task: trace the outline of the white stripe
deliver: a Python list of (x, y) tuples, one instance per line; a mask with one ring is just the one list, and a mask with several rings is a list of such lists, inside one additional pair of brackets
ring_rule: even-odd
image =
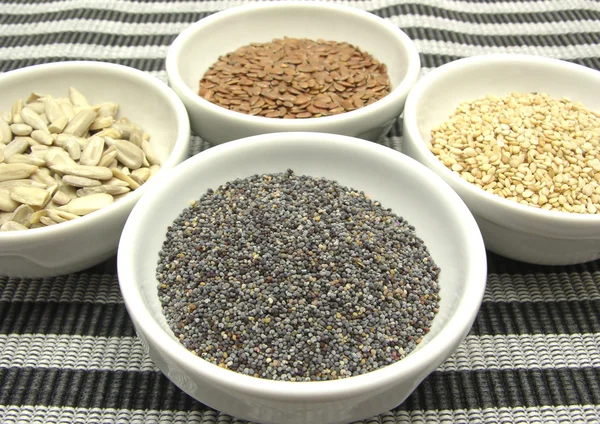
[(414, 40), (414, 41), (420, 53), (457, 56), (465, 57), (470, 56), (492, 54), (530, 54), (547, 57), (563, 59), (574, 59), (588, 57), (594, 57), (600, 55), (600, 44), (588, 44), (557, 46), (489, 46), (469, 45), (446, 41), (430, 40)]
[(533, 23), (500, 23), (488, 24), (464, 22), (438, 17), (418, 15), (401, 15), (389, 17), (390, 21), (402, 28), (411, 27), (417, 27), (434, 28), (468, 34), (492, 35), (546, 35), (589, 32), (598, 32), (599, 24), (597, 20), (584, 20), (555, 22)]
[(493, 273), (488, 275), (487, 285), (483, 300), (489, 302), (534, 302), (595, 301), (600, 300), (600, 272), (582, 272), (581, 274), (575, 273), (522, 274), (497, 274)]
[(1, 24), (0, 27), (1, 34), (5, 36), (42, 34), (57, 33), (67, 30), (75, 32), (90, 32), (106, 34), (133, 35), (175, 35), (179, 33), (189, 26), (189, 23), (181, 22), (141, 23), (129, 23), (114, 21), (90, 19), (91, 20), (73, 19), (35, 23)]
[[(396, 410), (385, 413), (380, 416), (358, 422), (366, 424), (385, 422), (415, 424), (431, 423), (435, 422), (461, 424), (477, 422), (504, 423), (547, 423), (570, 422), (585, 423), (600, 422), (600, 405), (569, 405), (567, 406), (555, 406), (500, 408), (441, 410)], [(141, 410), (61, 407), (51, 406), (25, 406), (0, 405), (0, 420), (7, 424), (38, 422), (49, 424), (60, 424), (101, 422), (107, 424), (131, 422), (140, 423), (199, 423), (203, 422), (220, 423), (241, 423), (237, 419), (213, 410), (193, 411)]]
[(143, 346), (137, 337), (100, 337), (84, 336), (28, 334), (24, 335), (0, 335), (0, 368), (15, 367), (55, 368), (81, 370), (140, 371), (157, 371), (157, 369), (145, 351)]
[(440, 371), (466, 371), (489, 370), (582, 368), (600, 366), (600, 334), (538, 334), (534, 335), (509, 335), (479, 336), (469, 335), (450, 358), (437, 369)]
[[(241, 0), (227, 1), (217, 0), (198, 2), (189, 1), (149, 2), (144, 4), (141, 9), (139, 3), (131, 1), (118, 1), (106, 2), (100, 6), (98, 0), (70, 0), (41, 4), (11, 4), (4, 6), (5, 13), (16, 14), (25, 14), (57, 12), (73, 9), (102, 9), (122, 12), (143, 14), (156, 13), (176, 13), (209, 12), (250, 3), (257, 3), (258, 1), (245, 1)], [(596, 11), (600, 10), (600, 5), (596, 2), (589, 0), (567, 0), (539, 1), (523, 3), (507, 2), (501, 2), (490, 4), (449, 0), (393, 0), (343, 1), (339, 0), (335, 2), (366, 10), (372, 10), (402, 4), (413, 4), (417, 3), (422, 5), (442, 8), (451, 11), (488, 14), (523, 12), (532, 13), (583, 9)]]
[[(420, 15), (407, 14), (392, 17), (387, 19), (402, 28), (415, 27), (431, 28), (452, 31), (459, 33), (478, 35), (545, 35), (593, 32), (599, 32), (599, 21), (592, 20), (534, 23), (498, 23), (488, 24), (464, 22), (440, 17)], [(13, 35), (57, 33), (65, 30), (82, 32), (86, 31), (110, 34), (135, 35), (177, 35), (190, 24), (181, 22), (133, 23), (106, 21), (98, 19), (69, 19), (35, 23), (0, 24), (0, 34), (7, 36)]]
[(53, 45), (25, 46), (0, 48), (0, 56), (5, 60), (12, 60), (54, 57), (79, 58), (88, 59), (103, 60), (124, 58), (137, 59), (164, 59), (168, 50), (168, 46), (109, 46), (63, 43), (51, 44)]
[[(576, 334), (570, 335), (541, 334), (537, 335), (522, 335), (468, 336), (449, 359), (437, 369), (441, 371), (456, 371), (460, 372), (484, 370), (547, 369), (600, 367), (600, 334)], [(96, 370), (119, 371), (157, 371), (137, 337), (102, 337), (34, 334), (20, 335), (0, 335), (0, 368), (16, 367), (55, 368), (87, 371)]]
[(212, 415), (216, 417), (218, 413), (212, 410), (206, 411), (130, 410), (126, 409), (100, 408), (81, 408), (46, 406), (6, 406), (0, 405), (0, 422), (7, 424), (38, 423), (52, 424), (97, 423), (109, 424), (120, 423), (193, 423), (200, 424), (204, 418)]
[[(49, 45), (24, 46), (0, 48), (0, 56), (5, 60), (12, 60), (55, 57), (80, 58), (102, 60), (125, 58), (146, 59), (165, 59), (169, 46), (148, 45), (144, 46), (111, 46), (64, 43)], [(588, 45), (542, 46), (514, 46), (510, 47), (494, 46), (472, 46), (442, 41), (414, 40), (421, 54), (429, 54), (467, 56), (500, 53), (519, 53), (566, 59), (573, 59), (589, 57), (595, 57), (600, 55), (600, 44)]]

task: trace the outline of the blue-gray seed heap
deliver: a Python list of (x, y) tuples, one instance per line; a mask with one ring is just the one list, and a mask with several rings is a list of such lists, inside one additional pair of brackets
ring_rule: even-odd
[(157, 267), (158, 291), (168, 323), (183, 345), (198, 356), (219, 366), (252, 376), (276, 380), (301, 381), (330, 380), (363, 374), (400, 360), (415, 347), (429, 330), (431, 321), (438, 310), (439, 272), (426, 247), (406, 221), (360, 192), (327, 179), (296, 175), (290, 170), (283, 173), (258, 175), (229, 182), (205, 194), (184, 211), (169, 227)]

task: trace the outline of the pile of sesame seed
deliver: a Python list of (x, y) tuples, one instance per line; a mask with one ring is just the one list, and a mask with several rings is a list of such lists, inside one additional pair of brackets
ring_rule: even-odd
[(461, 103), (450, 119), (433, 129), (430, 149), (445, 165), (467, 181), (493, 194), (531, 207), (572, 213), (591, 214), (600, 213), (600, 113), (588, 110), (580, 103), (565, 98), (557, 99), (543, 93), (523, 93), (513, 92), (501, 97), (491, 95), (478, 99)]
[(183, 345), (198, 356), (219, 366), (248, 375), (276, 380), (299, 381), (329, 380), (362, 374), (398, 361), (411, 351), (429, 331), (431, 322), (438, 310), (439, 272), (426, 247), (406, 221), (360, 192), (331, 180), (298, 175), (290, 170), (284, 173), (257, 175), (229, 182), (205, 194), (182, 212), (168, 229), (156, 270), (159, 296), (168, 323)]

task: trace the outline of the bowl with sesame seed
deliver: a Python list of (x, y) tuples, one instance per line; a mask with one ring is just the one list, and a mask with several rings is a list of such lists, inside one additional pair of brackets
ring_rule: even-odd
[(554, 59), (523, 55), (491, 55), (462, 59), (445, 65), (431, 72), (416, 84), (407, 101), (404, 119), (404, 152), (426, 165), (452, 186), (468, 205), (478, 222), (488, 249), (509, 258), (538, 264), (561, 265), (580, 263), (600, 258), (600, 99), (594, 94), (600, 87), (600, 72), (580, 65)]
[(486, 259), (482, 236), (466, 205), (442, 179), (422, 165), (397, 151), (362, 139), (323, 133), (270, 133), (221, 144), (190, 158), (144, 196), (128, 220), (119, 245), (118, 273), (125, 304), (137, 330), (155, 364), (181, 389), (205, 404), (239, 418), (262, 423), (347, 423), (373, 416), (399, 405), (429, 373), (450, 356), (471, 328), (485, 291)]
[(170, 46), (166, 59), (166, 69), (170, 85), (183, 101), (188, 111), (193, 131), (213, 145), (248, 136), (277, 131), (317, 131), (348, 135), (375, 141), (387, 133), (401, 112), (409, 90), (418, 78), (420, 63), (418, 51), (410, 38), (394, 24), (371, 13), (354, 7), (320, 2), (292, 2), (285, 1), (233, 7), (204, 18), (184, 30)]

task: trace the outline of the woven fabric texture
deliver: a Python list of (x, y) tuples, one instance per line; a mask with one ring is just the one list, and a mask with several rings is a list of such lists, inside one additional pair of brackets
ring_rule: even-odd
[[(456, 352), (421, 384), (405, 402), (393, 410), (367, 420), (363, 424), (480, 422), (501, 423), (569, 423), (600, 422), (600, 261), (575, 266), (551, 267), (520, 263), (489, 253), (488, 287), (474, 327)], [(114, 258), (83, 272), (49, 279), (19, 279), (0, 276), (0, 422), (81, 423), (154, 422), (173, 423), (245, 423), (195, 401), (177, 388), (154, 366), (137, 338), (119, 291)], [(166, 82), (164, 59), (170, 43), (188, 25), (216, 11), (248, 2), (242, 1), (67, 0), (49, 1), (0, 0), (0, 73), (40, 63), (82, 59), (112, 62), (138, 68)], [(524, 53), (559, 58), (600, 70), (600, 2), (589, 0), (495, 1), (454, 0), (369, 0), (340, 2), (376, 13), (399, 26), (414, 40), (421, 54), (423, 73), (460, 57), (489, 53)], [(397, 150), (401, 145), (401, 126), (399, 122), (381, 143)], [(205, 142), (193, 136), (192, 155), (210, 147)]]

